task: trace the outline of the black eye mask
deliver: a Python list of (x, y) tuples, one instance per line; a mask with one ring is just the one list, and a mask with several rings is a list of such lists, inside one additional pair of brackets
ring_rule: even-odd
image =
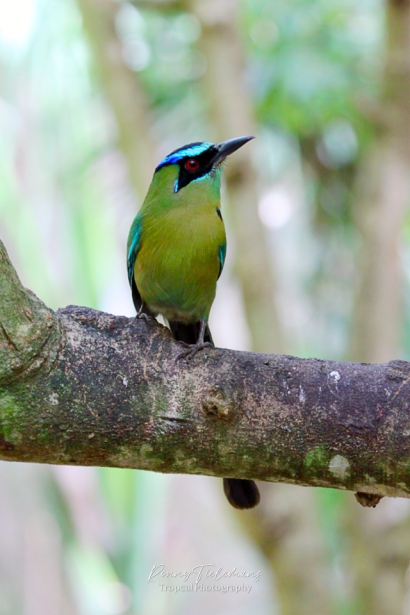
[[(194, 158), (188, 157), (181, 159), (178, 164), (179, 168), (179, 176), (175, 188), (175, 192), (177, 192), (193, 181), (197, 180), (211, 173), (213, 169), (213, 161), (217, 153), (217, 149), (211, 146), (209, 149)], [(189, 170), (185, 167), (188, 160), (195, 160), (200, 164), (196, 170)]]

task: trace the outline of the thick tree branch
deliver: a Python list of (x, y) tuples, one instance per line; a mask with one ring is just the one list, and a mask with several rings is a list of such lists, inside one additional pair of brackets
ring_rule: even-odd
[(175, 360), (180, 349), (165, 328), (154, 323), (113, 316), (85, 308), (69, 307), (54, 314), (29, 292), (23, 289), (0, 241), (0, 434), (0, 455), (1, 459), (49, 463), (129, 467), (157, 471), (239, 477), (348, 489), (375, 494), (410, 497), (410, 414), (408, 408), (408, 395), (410, 387), (410, 364), (399, 361), (378, 365), (344, 363), (216, 349), (203, 351), (190, 363)]

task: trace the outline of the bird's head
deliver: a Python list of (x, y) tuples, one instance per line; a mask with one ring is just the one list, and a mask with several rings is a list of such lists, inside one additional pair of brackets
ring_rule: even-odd
[(156, 167), (154, 178), (160, 174), (166, 176), (167, 180), (171, 182), (173, 193), (179, 193), (192, 183), (210, 180), (216, 183), (219, 190), (219, 172), (222, 162), (230, 155), (254, 137), (250, 136), (245, 136), (232, 139), (216, 144), (206, 142), (197, 142), (188, 144), (172, 152), (162, 160), (160, 164)]

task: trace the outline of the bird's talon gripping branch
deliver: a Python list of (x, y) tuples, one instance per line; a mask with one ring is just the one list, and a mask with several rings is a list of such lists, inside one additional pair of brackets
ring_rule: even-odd
[(194, 345), (180, 340), (179, 339), (178, 344), (181, 346), (185, 348), (190, 348)]
[(154, 317), (149, 315), (144, 312), (143, 312), (136, 314), (136, 319), (142, 319), (149, 323), (153, 322), (155, 320)]
[(207, 348), (212, 348), (214, 345), (209, 342), (205, 342), (197, 344), (188, 344), (184, 342), (178, 342), (186, 348), (184, 351), (177, 356), (176, 361), (184, 358), (189, 361), (201, 350)]
[(141, 303), (136, 315), (136, 319), (142, 319), (146, 321), (147, 323), (151, 322), (156, 319), (151, 315), (151, 314), (147, 312), (147, 309), (143, 301)]
[[(220, 209), (220, 186), (221, 164), (226, 158), (254, 137), (245, 136), (214, 144), (206, 142), (195, 142), (171, 152), (157, 167), (145, 200), (131, 227), (128, 239), (127, 254), (128, 277), (138, 317), (147, 320), (160, 314), (167, 320), (174, 338), (186, 348), (176, 358), (190, 361), (202, 349), (214, 346), (208, 324), (208, 318), (215, 295), (217, 281), (223, 269), (226, 253), (226, 239), (224, 225)], [(229, 502), (238, 508), (250, 508), (258, 503), (257, 490), (249, 481), (238, 479), (225, 479), (225, 489)]]

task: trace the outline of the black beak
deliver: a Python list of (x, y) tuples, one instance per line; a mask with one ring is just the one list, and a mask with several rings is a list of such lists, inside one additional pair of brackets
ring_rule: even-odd
[(214, 146), (217, 150), (217, 152), (212, 160), (212, 165), (214, 166), (222, 162), (225, 158), (233, 153), (248, 142), (255, 138), (252, 136), (244, 136), (224, 141)]

